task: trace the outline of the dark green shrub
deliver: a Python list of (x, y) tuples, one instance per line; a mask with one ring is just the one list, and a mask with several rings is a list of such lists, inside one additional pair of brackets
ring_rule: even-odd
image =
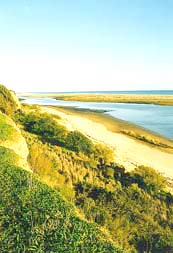
[(67, 131), (64, 127), (60, 125), (53, 119), (48, 115), (46, 114), (41, 114), (30, 113), (30, 114), (17, 115), (17, 120), (24, 125), (25, 130), (32, 133), (39, 135), (42, 140), (45, 141), (49, 142), (56, 145), (57, 144), (64, 145), (65, 139), (67, 132)]
[(82, 152), (87, 155), (89, 155), (93, 152), (94, 148), (94, 146), (90, 140), (84, 135), (81, 133), (77, 131), (73, 131), (69, 133), (68, 134), (66, 138), (66, 147), (76, 152)]

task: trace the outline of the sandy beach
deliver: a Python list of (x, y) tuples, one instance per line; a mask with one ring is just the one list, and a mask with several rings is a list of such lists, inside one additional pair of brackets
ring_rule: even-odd
[(159, 150), (159, 149), (151, 145), (147, 145), (137, 140), (135, 140), (123, 134), (114, 132), (109, 129), (104, 125), (91, 119), (87, 118), (77, 115), (63, 112), (63, 111), (56, 109), (44, 106), (41, 107), (42, 112), (45, 112), (50, 114), (59, 115), (61, 118), (60, 123), (65, 126), (71, 131), (76, 130), (81, 132), (93, 140), (94, 142), (103, 143), (108, 146), (114, 151), (115, 155), (115, 159), (118, 164), (124, 166), (128, 170), (132, 170), (135, 166), (142, 165), (154, 168), (165, 176), (173, 179), (173, 154), (167, 152), (163, 150)]

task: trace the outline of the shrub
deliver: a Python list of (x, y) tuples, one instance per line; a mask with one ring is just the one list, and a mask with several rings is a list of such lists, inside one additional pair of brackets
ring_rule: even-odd
[(114, 161), (114, 154), (112, 150), (108, 147), (104, 145), (100, 144), (96, 144), (95, 146), (93, 156), (94, 154), (94, 159), (98, 161), (102, 164), (109, 164)]
[(140, 166), (139, 165), (132, 173), (132, 174), (136, 183), (142, 188), (144, 189), (151, 194), (157, 194), (162, 191), (164, 191), (167, 186), (168, 183), (165, 177), (164, 177), (153, 169), (148, 167)]
[(49, 142), (56, 145), (57, 144), (64, 145), (65, 139), (67, 132), (67, 131), (64, 127), (60, 125), (53, 119), (48, 115), (46, 114), (42, 114), (36, 113), (38, 114), (32, 113), (26, 115), (24, 114), (17, 118), (19, 122), (23, 124), (26, 131), (39, 135), (42, 140)]
[(69, 133), (68, 134), (66, 138), (66, 147), (76, 152), (82, 152), (87, 155), (89, 155), (93, 152), (94, 148), (94, 146), (90, 140), (84, 135), (81, 133), (77, 131), (73, 131)]

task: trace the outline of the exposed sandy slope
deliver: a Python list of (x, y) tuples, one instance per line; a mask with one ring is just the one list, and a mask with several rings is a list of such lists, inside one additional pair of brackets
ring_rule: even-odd
[(7, 121), (7, 123), (13, 127), (13, 136), (12, 136), (8, 139), (4, 141), (0, 141), (0, 145), (4, 147), (8, 148), (15, 152), (19, 157), (18, 163), (15, 165), (17, 165), (22, 168), (26, 170), (31, 172), (30, 168), (27, 161), (27, 158), (29, 154), (29, 152), (27, 144), (19, 129), (16, 125), (8, 116), (4, 115)]
[(112, 148), (115, 152), (116, 156), (116, 160), (119, 164), (124, 166), (127, 170), (133, 169), (137, 165), (142, 165), (151, 167), (157, 170), (163, 174), (168, 177), (173, 178), (173, 155), (166, 152), (161, 151), (151, 146), (151, 147), (142, 143), (132, 139), (125, 135), (109, 131), (105, 126), (100, 123), (97, 123), (92, 120), (86, 118), (57, 111), (56, 109), (46, 107), (42, 107), (42, 111), (52, 114), (58, 115), (62, 118), (61, 123), (66, 126), (70, 130), (77, 130), (81, 132), (96, 141), (101, 142), (107, 145)]

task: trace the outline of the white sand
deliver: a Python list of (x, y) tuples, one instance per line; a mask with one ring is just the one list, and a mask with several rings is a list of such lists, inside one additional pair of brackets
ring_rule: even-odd
[(142, 165), (151, 167), (155, 169), (160, 172), (167, 177), (173, 178), (173, 154), (168, 153), (160, 150), (156, 148), (142, 143), (136, 140), (134, 140), (129, 137), (122, 134), (112, 132), (108, 130), (105, 126), (100, 123), (96, 123), (95, 121), (78, 116), (64, 113), (52, 108), (42, 107), (42, 111), (52, 114), (58, 115), (62, 118), (59, 122), (65, 126), (70, 130), (77, 130), (88, 136), (91, 139), (105, 144), (113, 149), (115, 153), (115, 158), (117, 163), (124, 166), (127, 170), (131, 170), (137, 165)]

